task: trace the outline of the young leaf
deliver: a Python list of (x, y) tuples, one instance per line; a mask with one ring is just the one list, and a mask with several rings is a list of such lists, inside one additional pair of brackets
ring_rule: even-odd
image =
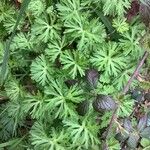
[(150, 13), (149, 15), (150, 11), (150, 5), (149, 0), (141, 0), (140, 7), (140, 12), (139, 10), (141, 18), (145, 25), (148, 27), (150, 22), (149, 19), (150, 21)]
[(88, 112), (89, 108), (89, 102), (86, 100), (78, 104), (77, 108), (76, 109), (79, 115), (83, 116)]

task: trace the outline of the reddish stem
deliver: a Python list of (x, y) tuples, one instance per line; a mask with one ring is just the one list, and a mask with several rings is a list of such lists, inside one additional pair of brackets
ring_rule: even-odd
[(146, 59), (148, 55), (148, 53), (149, 52), (145, 51), (142, 58), (136, 68), (131, 77), (127, 83), (128, 84), (124, 87), (123, 92), (124, 95), (127, 93), (131, 84), (134, 79), (138, 74)]

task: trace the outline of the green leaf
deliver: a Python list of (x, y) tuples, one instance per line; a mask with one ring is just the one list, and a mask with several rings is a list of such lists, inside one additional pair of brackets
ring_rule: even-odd
[(35, 122), (35, 123), (30, 132), (31, 136), (31, 140), (32, 144), (36, 150), (46, 149), (53, 150), (65, 150), (65, 139), (67, 139), (67, 135), (64, 131), (63, 129), (61, 132), (56, 131), (56, 129), (52, 128), (49, 130), (51, 132), (47, 133), (47, 130), (43, 124), (39, 122)]
[(69, 136), (73, 144), (80, 143), (80, 145), (83, 145), (85, 149), (87, 149), (91, 146), (92, 147), (94, 147), (94, 145), (99, 144), (99, 141), (97, 137), (98, 126), (95, 126), (97, 125), (92, 122), (94, 121), (84, 119), (81, 123), (81, 125), (76, 119), (72, 120), (68, 119), (70, 120), (64, 120), (63, 122), (65, 127), (67, 127), (67, 132), (70, 133)]
[[(130, 75), (134, 72), (135, 68), (132, 64), (132, 66), (129, 65), (125, 67), (119, 75), (115, 78), (114, 77), (113, 83), (114, 87), (115, 87), (119, 90), (121, 90), (127, 83), (130, 78)], [(134, 80), (131, 85), (132, 86), (134, 86), (135, 85)], [(128, 57), (127, 60), (129, 61)]]
[[(97, 43), (101, 43), (104, 42), (104, 37), (105, 39), (106, 35), (103, 24), (102, 23), (97, 20), (99, 19), (93, 19), (89, 21), (88, 21), (87, 17), (88, 19), (87, 15), (83, 15), (82, 17), (78, 18), (72, 18), (72, 19), (65, 22), (65, 24), (64, 24), (67, 29), (65, 31), (66, 35), (70, 36), (72, 38), (70, 39), (77, 40), (78, 42), (78, 48), (79, 50), (86, 49), (90, 48), (92, 46)], [(85, 47), (86, 45), (86, 48)]]
[(6, 92), (8, 97), (12, 100), (17, 100), (22, 97), (24, 96), (24, 92), (23, 88), (18, 82), (16, 79), (10, 79), (10, 80), (6, 82), (5, 87)]
[(138, 35), (139, 32), (136, 26), (133, 27), (128, 31), (122, 34), (123, 38), (121, 39), (120, 40), (120, 44), (124, 51), (124, 54), (127, 55), (131, 54), (133, 56), (131, 57), (138, 58), (142, 51), (142, 50), (139, 44), (141, 43), (139, 43), (141, 36)]
[(63, 52), (60, 58), (61, 63), (64, 65), (63, 68), (64, 70), (68, 70), (69, 73), (72, 78), (75, 79), (75, 78), (78, 74), (79, 73), (81, 77), (85, 75), (85, 71), (87, 67), (87, 63), (88, 61), (84, 55), (79, 51), (70, 51), (68, 50), (67, 52), (67, 50)]
[(23, 50), (32, 50), (35, 43), (34, 40), (35, 42), (35, 37), (31, 36), (31, 34), (26, 34), (21, 32), (19, 33), (14, 37), (12, 42), (11, 47), (15, 52), (16, 49)]
[(15, 11), (11, 5), (9, 3), (2, 0), (1, 2), (0, 0), (0, 11), (1, 13), (0, 18), (0, 22), (4, 21), (10, 17), (10, 16), (14, 15)]
[(150, 148), (150, 140), (145, 138), (142, 138), (140, 144), (143, 146), (143, 150), (149, 150)]
[(103, 7), (103, 11), (105, 15), (114, 15), (123, 16), (125, 14), (126, 10), (130, 8), (130, 2), (131, 4), (130, 0), (120, 0), (122, 1), (114, 0), (106, 0), (108, 1), (102, 0), (103, 5), (104, 3)]
[(19, 150), (23, 150), (24, 144), (23, 146), (23, 141), (24, 137), (20, 138), (15, 138), (8, 141), (0, 144), (0, 148), (6, 148), (10, 150), (14, 150), (12, 149)]
[(57, 3), (57, 7), (59, 11), (59, 15), (61, 16), (61, 19), (65, 21), (65, 20), (69, 20), (75, 17), (78, 17), (79, 16), (79, 12), (81, 9), (80, 4), (80, 0), (62, 0), (58, 5)]
[(125, 32), (129, 30), (129, 24), (127, 23), (125, 18), (118, 18), (120, 17), (116, 18), (113, 20), (113, 27), (116, 28), (117, 31), (123, 34)]
[(132, 99), (131, 98), (129, 95), (125, 96), (125, 97), (118, 99), (119, 104), (118, 102), (118, 115), (121, 117), (129, 116), (132, 112), (133, 110), (134, 100)]
[(50, 85), (46, 87), (44, 92), (49, 98), (45, 101), (47, 102), (46, 107), (48, 109), (52, 111), (52, 110), (56, 111), (55, 113), (55, 117), (59, 117), (58, 116), (62, 118), (62, 117), (66, 118), (66, 117), (70, 116), (72, 117), (76, 115), (75, 110), (75, 105), (72, 103), (79, 103), (83, 101), (83, 91), (76, 85), (72, 86), (69, 88), (67, 87), (62, 79), (58, 79), (60, 80), (50, 80), (52, 81), (48, 84)]
[(31, 70), (30, 68), (31, 72), (31, 78), (43, 86), (47, 84), (49, 81), (51, 77), (52, 72), (53, 72), (51, 64), (47, 61), (46, 57), (42, 54), (43, 55), (41, 55), (34, 60), (31, 65)]
[(114, 138), (109, 138), (111, 139), (107, 140), (107, 143), (109, 150), (121, 150), (121, 147), (118, 141)]
[(34, 25), (32, 27), (32, 31), (31, 33), (36, 36), (37, 36), (37, 37), (39, 41), (44, 41), (42, 42), (46, 43), (50, 40), (56, 39), (59, 38), (60, 30), (61, 30), (60, 26), (62, 26), (58, 23), (56, 23), (56, 21), (52, 18), (51, 17), (51, 16), (46, 15), (42, 15), (42, 16), (36, 19)]
[(111, 42), (103, 44), (100, 48), (96, 50), (92, 58), (90, 59), (92, 64), (93, 64), (93, 66), (97, 67), (99, 71), (106, 71), (104, 72), (108, 75), (112, 75), (117, 76), (121, 71), (126, 66), (124, 57), (119, 53), (120, 51), (119, 45), (118, 44), (113, 42)]
[(112, 114), (113, 113), (108, 111), (106, 112), (102, 115), (100, 125), (100, 129), (102, 129), (108, 126), (109, 125)]
[(46, 6), (45, 0), (31, 0), (30, 4), (27, 10), (27, 11), (30, 15), (30, 12), (33, 16), (34, 14), (34, 17), (38, 17), (43, 13), (44, 13)]
[(48, 56), (52, 62), (56, 62), (55, 61), (62, 53), (63, 48), (66, 46), (65, 36), (64, 38), (63, 36), (62, 40), (58, 39), (54, 39), (53, 41), (49, 42), (48, 47), (45, 51), (45, 52)]
[(39, 119), (44, 118), (45, 114), (50, 114), (50, 110), (49, 112), (45, 112), (47, 111), (45, 105), (46, 107), (46, 98), (45, 96), (41, 96), (43, 95), (39, 92), (35, 95), (33, 95), (27, 94), (25, 98), (24, 99), (23, 103), (24, 107), (23, 108), (25, 112), (30, 114), (31, 115), (33, 119)]

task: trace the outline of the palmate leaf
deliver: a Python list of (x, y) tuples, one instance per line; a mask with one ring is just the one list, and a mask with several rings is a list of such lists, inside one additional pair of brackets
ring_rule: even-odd
[(59, 39), (55, 39), (48, 44), (48, 47), (45, 51), (45, 52), (48, 56), (52, 62), (55, 62), (56, 58), (61, 54), (62, 54), (62, 50), (66, 45), (65, 37), (64, 36), (61, 40)]
[(15, 135), (17, 134), (17, 130), (19, 126), (23, 126), (24, 122), (26, 118), (27, 114), (28, 113), (24, 112), (24, 108), (21, 97), (19, 100), (15, 100), (11, 102), (10, 101), (7, 105), (8, 111), (7, 109), (8, 115), (9, 117), (13, 118), (14, 122), (13, 126), (13, 130), (12, 134)]
[(34, 60), (31, 65), (31, 70), (30, 68), (31, 72), (31, 78), (37, 82), (38, 83), (42, 85), (43, 86), (47, 84), (51, 77), (51, 75), (53, 71), (51, 64), (47, 61), (46, 57), (42, 54), (43, 55), (41, 55)]
[(118, 44), (113, 42), (108, 42), (110, 43), (106, 43), (101, 46), (103, 47), (101, 47), (94, 52), (93, 56), (90, 60), (93, 66), (98, 67), (96, 68), (100, 71), (104, 71), (106, 73), (106, 77), (107, 76), (113, 75), (116, 76), (121, 72), (124, 67), (125, 69), (126, 63), (124, 58), (125, 57), (120, 54), (120, 49)]
[(129, 30), (129, 24), (128, 24), (126, 19), (124, 18), (117, 17), (119, 18), (115, 18), (113, 21), (113, 27), (119, 32), (123, 34), (125, 32)]
[(119, 117), (123, 117), (128, 116), (132, 113), (133, 109), (134, 101), (130, 96), (131, 95), (127, 95), (124, 97), (122, 97), (118, 99), (118, 112), (117, 112)]
[(44, 12), (46, 7), (46, 3), (45, 0), (31, 0), (30, 4), (27, 10), (27, 12), (32, 14), (33, 15), (35, 16), (33, 17), (38, 17)]
[(103, 6), (103, 11), (105, 15), (114, 15), (123, 16), (125, 14), (126, 10), (130, 8), (130, 5), (131, 1), (129, 0), (106, 0), (108, 1), (102, 0)]
[(39, 122), (35, 122), (35, 123), (30, 132), (31, 138), (30, 137), (32, 144), (36, 150), (64, 150), (66, 149), (65, 140), (67, 139), (67, 135), (64, 131), (63, 129), (61, 132), (56, 131), (54, 128), (50, 129), (49, 128), (49, 132), (46, 131), (48, 131), (45, 126), (44, 124), (43, 126), (43, 124)]
[(150, 127), (146, 127), (141, 133), (141, 135), (140, 133), (141, 137), (146, 138), (150, 140), (150, 134), (149, 130), (150, 132)]
[(71, 20), (66, 21), (64, 25), (66, 28), (65, 33), (69, 36), (74, 40), (75, 38), (78, 42), (78, 49), (81, 50), (86, 46), (87, 48), (94, 45), (94, 44), (98, 43), (102, 43), (104, 40), (106, 35), (103, 24), (102, 23), (97, 20), (99, 19), (93, 19), (89, 21), (88, 18), (87, 13), (85, 16), (85, 14), (80, 17), (76, 18), (72, 18)]
[(107, 140), (107, 143), (109, 150), (121, 150), (121, 147), (119, 142), (114, 138), (109, 138), (111, 139)]
[[(12, 16), (8, 16), (8, 17), (4, 22), (4, 26), (6, 30), (8, 33), (12, 33), (16, 24), (17, 16), (18, 15), (10, 15)], [(23, 20), (20, 20), (20, 21), (17, 27), (16, 26), (16, 30), (21, 30), (21, 29), (23, 25)]]
[(5, 88), (7, 96), (12, 100), (18, 100), (19, 98), (24, 96), (24, 89), (23, 88), (16, 79), (12, 79), (8, 80), (5, 84)]
[(8, 139), (9, 138), (11, 137), (9, 136), (16, 136), (17, 134), (17, 130), (19, 126), (23, 125), (25, 118), (27, 114), (25, 113), (23, 108), (23, 104), (20, 98), (19, 100), (15, 100), (11, 101), (5, 106), (3, 108), (0, 115), (1, 128), (0, 131), (0, 138), (4, 140)]
[(64, 70), (68, 70), (70, 76), (74, 79), (78, 74), (79, 73), (81, 77), (85, 75), (85, 71), (87, 67), (87, 63), (88, 61), (86, 57), (85, 58), (84, 54), (79, 51), (71, 51), (67, 50), (63, 52), (60, 58), (61, 63), (63, 64), (63, 68)]
[[(16, 149), (14, 150), (24, 150), (25, 145), (24, 141), (23, 141), (25, 137), (21, 137), (23, 138), (13, 138), (6, 142), (1, 143), (0, 145), (0, 149), (2, 150), (6, 149), (6, 148), (10, 150)], [(4, 149), (2, 149), (3, 147)]]
[(13, 7), (3, 0), (1, 0), (0, 3), (0, 15), (1, 13), (0, 18), (0, 22), (4, 21), (9, 17), (15, 13), (15, 9), (14, 11)]
[[(129, 67), (128, 65), (124, 70), (122, 70), (121, 74), (120, 74), (114, 79), (113, 84), (116, 89), (121, 90), (127, 83), (130, 78), (130, 74), (131, 76), (132, 74), (133, 73), (135, 68), (132, 66)], [(134, 85), (134, 82), (131, 84)]]
[(2, 63), (4, 53), (3, 48), (4, 50), (4, 46), (0, 41), (0, 63)]
[(69, 136), (74, 146), (75, 143), (75, 145), (80, 143), (80, 145), (84, 146), (84, 149), (89, 149), (90, 147), (94, 147), (94, 146), (99, 144), (100, 143), (97, 137), (98, 126), (94, 123), (93, 122), (92, 120), (89, 120), (86, 118), (80, 123), (76, 120), (75, 119), (73, 120), (70, 119), (66, 120), (63, 121), (65, 127), (67, 127), (67, 132), (71, 134)]
[(26, 34), (21, 32), (17, 34), (14, 38), (12, 42), (11, 47), (15, 52), (16, 49), (23, 50), (32, 50), (35, 43), (35, 38), (33, 35), (32, 37), (30, 33)]
[(62, 0), (58, 5), (57, 3), (57, 7), (59, 11), (59, 15), (60, 15), (62, 20), (66, 21), (75, 17), (79, 17), (81, 8), (80, 5), (80, 0)]
[(61, 25), (54, 20), (55, 19), (50, 17), (52, 16), (44, 15), (44, 16), (42, 15), (41, 17), (36, 19), (34, 25), (32, 27), (32, 31), (31, 33), (36, 36), (37, 36), (38, 40), (47, 43), (48, 41), (53, 39), (56, 38), (56, 39), (59, 38), (59, 34), (61, 33), (59, 33), (61, 29), (60, 27)]
[(5, 141), (12, 137), (12, 136), (14, 133), (14, 127), (15, 121), (13, 117), (8, 115), (8, 111), (6, 110), (8, 110), (7, 106), (2, 105), (0, 109), (1, 109), (0, 112), (1, 113), (0, 116), (0, 139), (3, 141)]
[(64, 82), (63, 79), (58, 79), (60, 80), (51, 80), (50, 84), (45, 89), (45, 94), (50, 98), (47, 98), (46, 103), (47, 103), (45, 107), (47, 110), (51, 110), (51, 111), (55, 110), (56, 111), (55, 114), (56, 118), (58, 116), (62, 118), (62, 117), (66, 118), (66, 117), (70, 116), (72, 117), (76, 115), (75, 110), (75, 105), (72, 103), (78, 103), (84, 100), (82, 94), (83, 96), (83, 91), (75, 85), (70, 87), (70, 88), (67, 87)]
[(137, 58), (139, 55), (140, 57), (140, 55), (142, 51), (141, 47), (139, 46), (140, 36), (138, 36), (138, 32), (139, 32), (136, 26), (134, 27), (133, 27), (128, 31), (122, 34), (123, 38), (121, 39), (120, 40), (120, 44), (124, 51), (125, 56), (126, 55), (130, 54), (134, 57)]
[[(30, 114), (34, 120), (34, 118), (37, 119), (43, 119), (45, 115), (46, 111), (46, 107), (45, 109), (46, 104), (45, 99), (46, 101), (46, 97), (42, 96), (43, 95), (39, 92), (35, 95), (33, 95), (27, 94), (25, 98), (24, 97), (23, 105), (24, 103), (24, 108), (23, 108), (25, 112)], [(48, 112), (47, 113), (48, 115)]]
[(143, 150), (149, 150), (150, 146), (150, 140), (145, 138), (142, 138), (140, 143), (143, 147)]
[(141, 117), (138, 123), (137, 128), (139, 132), (141, 132), (146, 128), (147, 122), (148, 120), (147, 115), (143, 115), (145, 116)]
[(100, 129), (102, 129), (108, 126), (110, 122), (112, 114), (112, 111), (108, 111), (106, 112), (102, 115), (100, 125)]

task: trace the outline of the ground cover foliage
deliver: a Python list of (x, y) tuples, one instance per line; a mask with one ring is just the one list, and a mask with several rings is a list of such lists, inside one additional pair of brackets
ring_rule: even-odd
[[(150, 9), (150, 4), (149, 0), (144, 0), (140, 1), (136, 0), (49, 0), (0, 0), (0, 61), (1, 77), (0, 100), (0, 149), (13, 150), (97, 150), (130, 150), (134, 149), (143, 150), (150, 150), (150, 113), (149, 109), (150, 105), (150, 59), (148, 55), (149, 51), (149, 24), (150, 16), (146, 14)], [(133, 75), (139, 63), (142, 67), (132, 82), (128, 81)], [(124, 87), (130, 83), (129, 89)], [(145, 58), (142, 65), (141, 58)]]

